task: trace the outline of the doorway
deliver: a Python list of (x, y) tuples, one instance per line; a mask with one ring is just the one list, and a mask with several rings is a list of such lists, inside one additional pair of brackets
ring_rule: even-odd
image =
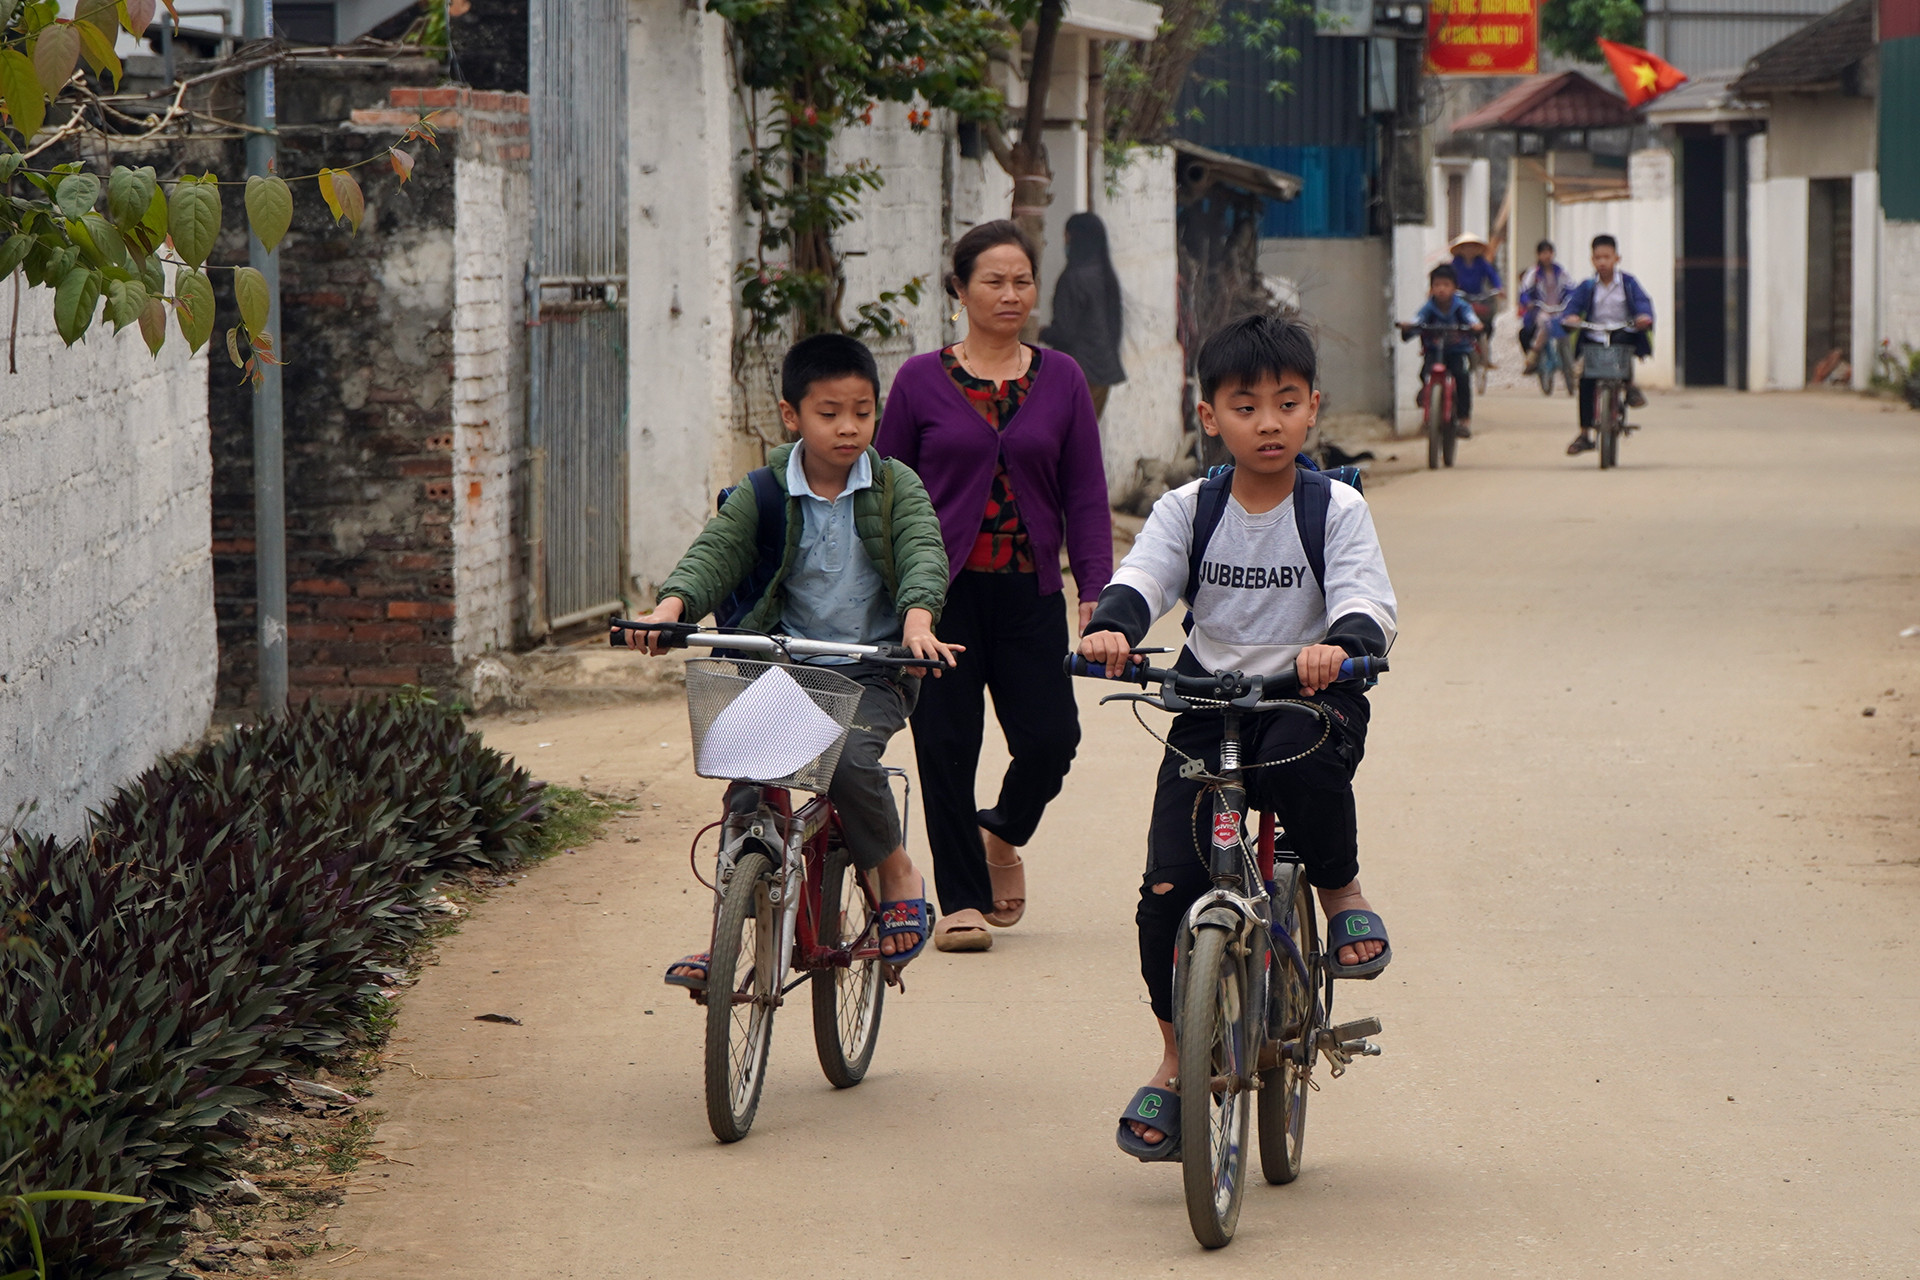
[(1807, 270), (1806, 375), (1809, 386), (1824, 381), (1849, 359), (1852, 348), (1852, 179), (1813, 179), (1809, 184), (1809, 200)]
[(1680, 253), (1677, 265), (1676, 310), (1677, 355), (1682, 385), (1746, 387), (1747, 269), (1745, 139), (1737, 135), (1704, 133), (1680, 138)]

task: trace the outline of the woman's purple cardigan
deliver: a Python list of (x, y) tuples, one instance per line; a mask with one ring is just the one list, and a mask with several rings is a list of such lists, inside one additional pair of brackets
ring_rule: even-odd
[(1112, 574), (1112, 526), (1097, 418), (1080, 366), (1062, 352), (1047, 350), (1027, 396), (1003, 429), (995, 431), (945, 370), (938, 351), (913, 356), (900, 367), (888, 396), (876, 443), (880, 454), (901, 460), (919, 474), (938, 513), (952, 576), (961, 572), (979, 534), (998, 457), (1003, 453), (1020, 515), (1029, 537), (1042, 595), (1063, 589), (1058, 556), (1064, 539), (1080, 600), (1094, 601)]

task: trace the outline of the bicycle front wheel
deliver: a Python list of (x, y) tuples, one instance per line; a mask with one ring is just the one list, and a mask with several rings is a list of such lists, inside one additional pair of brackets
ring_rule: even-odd
[(1196, 934), (1182, 978), (1184, 995), (1176, 1029), (1179, 1048), (1183, 1180), (1190, 1223), (1197, 1240), (1207, 1248), (1221, 1248), (1232, 1240), (1240, 1210), (1252, 1109), (1248, 1078), (1245, 973), (1226, 930), (1205, 927)]
[(1620, 424), (1622, 417), (1621, 393), (1617, 383), (1609, 382), (1604, 384), (1600, 394), (1600, 402), (1596, 408), (1596, 418), (1599, 424), (1598, 454), (1600, 469), (1612, 469), (1617, 465)]
[(835, 1088), (851, 1088), (864, 1078), (876, 1047), (886, 987), (877, 948), (877, 937), (867, 938), (877, 914), (860, 873), (845, 847), (834, 847), (826, 857), (821, 888), (818, 942), (829, 949), (862, 943), (872, 954), (854, 957), (846, 968), (817, 969), (811, 979), (813, 1023), (817, 1054), (824, 1074)]
[(1446, 425), (1451, 407), (1447, 402), (1452, 398), (1445, 393), (1446, 384), (1438, 378), (1430, 381), (1426, 389), (1425, 422), (1429, 468), (1438, 470), (1442, 465), (1443, 439), (1448, 429)]
[(710, 1128), (720, 1141), (730, 1143), (745, 1137), (757, 1111), (765, 1076), (781, 969), (776, 952), (780, 916), (772, 901), (773, 863), (766, 854), (756, 851), (745, 854), (735, 864), (715, 925), (707, 985), (706, 1100)]
[(1542, 394), (1548, 396), (1553, 394), (1558, 365), (1556, 346), (1550, 338), (1542, 342), (1538, 350), (1538, 357), (1536, 371)]
[(1274, 969), (1271, 1034), (1275, 1041), (1305, 1046), (1299, 1053), (1283, 1056), (1278, 1066), (1262, 1074), (1258, 1108), (1258, 1131), (1262, 1172), (1268, 1183), (1279, 1185), (1292, 1182), (1300, 1173), (1313, 1048), (1315, 993), (1310, 971), (1303, 976), (1299, 963), (1314, 964), (1318, 948), (1313, 902), (1304, 874), (1296, 871), (1290, 909), (1281, 931), (1292, 944), (1292, 949), (1280, 941), (1271, 953)]

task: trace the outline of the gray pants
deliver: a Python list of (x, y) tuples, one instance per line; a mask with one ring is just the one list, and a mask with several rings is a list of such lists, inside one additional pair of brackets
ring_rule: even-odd
[(902, 673), (860, 668), (843, 672), (863, 687), (863, 694), (830, 783), (829, 796), (840, 818), (848, 848), (857, 866), (865, 871), (877, 867), (903, 840), (902, 819), (880, 760), (890, 739), (904, 727), (918, 700), (921, 679)]

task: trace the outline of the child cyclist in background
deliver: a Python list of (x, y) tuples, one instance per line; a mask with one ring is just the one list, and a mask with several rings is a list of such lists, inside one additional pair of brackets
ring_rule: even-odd
[[(876, 363), (865, 345), (842, 334), (805, 338), (786, 354), (782, 371), (781, 420), (799, 439), (769, 453), (768, 469), (786, 504), (786, 539), (763, 595), (739, 622), (742, 628), (848, 644), (903, 644), (935, 670), (952, 664), (962, 646), (943, 644), (933, 634), (949, 580), (939, 519), (918, 477), (905, 465), (881, 458), (872, 447), (880, 388)], [(918, 956), (932, 932), (924, 880), (904, 848), (901, 818), (880, 761), (889, 739), (903, 727), (917, 700), (920, 678), (911, 672), (856, 668), (847, 673), (864, 691), (828, 790), (853, 859), (864, 872), (877, 872), (882, 921), (879, 949), (896, 965)], [(640, 623), (702, 619), (756, 573), (759, 503), (751, 482), (737, 486), (661, 586), (657, 605)], [(670, 965), (666, 981), (698, 991), (704, 987), (709, 955), (700, 952)], [(626, 631), (628, 645), (663, 653), (661, 636)]]
[[(1462, 439), (1471, 437), (1470, 423), (1472, 404), (1471, 356), (1483, 326), (1469, 303), (1458, 293), (1455, 267), (1444, 263), (1434, 267), (1430, 273), (1430, 295), (1409, 325), (1402, 325), (1402, 340), (1407, 341), (1419, 335), (1418, 326), (1465, 325), (1473, 331), (1446, 334), (1443, 339), (1423, 339), (1423, 354), (1433, 345), (1441, 345), (1446, 364), (1454, 379), (1456, 434)], [(1423, 387), (1422, 395), (1431, 393)]]
[[(1359, 685), (1339, 683), (1339, 666), (1349, 655), (1385, 655), (1396, 633), (1396, 604), (1367, 505), (1357, 489), (1322, 478), (1304, 479), (1296, 461), (1317, 415), (1316, 353), (1309, 331), (1297, 321), (1262, 315), (1236, 321), (1210, 337), (1199, 352), (1200, 420), (1208, 434), (1222, 438), (1233, 459), (1230, 499), (1204, 550), (1189, 632), (1177, 669), (1194, 674), (1230, 670), (1266, 677), (1297, 673), (1301, 694), (1325, 711), (1324, 727), (1295, 714), (1267, 713), (1250, 720), (1246, 751), (1253, 761), (1286, 762), (1246, 769), (1247, 806), (1276, 812), (1327, 914), (1334, 976), (1371, 979), (1390, 963), (1386, 930), (1360, 890), (1352, 777), (1363, 752), (1370, 708)], [(1163, 1059), (1121, 1118), (1117, 1136), (1121, 1148), (1143, 1160), (1172, 1159), (1178, 1152), (1178, 1118), (1158, 1109), (1141, 1114), (1142, 1097), (1166, 1087), (1179, 1067), (1172, 1008), (1173, 959), (1179, 927), (1190, 905), (1209, 887), (1210, 814), (1199, 804), (1204, 782), (1181, 777), (1182, 752), (1218, 770), (1219, 715), (1193, 711), (1174, 719), (1158, 778), (1137, 919), (1142, 970), (1162, 1039)], [(1161, 497), (1112, 582), (1102, 593), (1078, 652), (1117, 674), (1154, 621), (1175, 607), (1187, 586), (1200, 480)], [(1294, 516), (1300, 485), (1331, 484), (1325, 531), (1325, 582), (1315, 581)]]

